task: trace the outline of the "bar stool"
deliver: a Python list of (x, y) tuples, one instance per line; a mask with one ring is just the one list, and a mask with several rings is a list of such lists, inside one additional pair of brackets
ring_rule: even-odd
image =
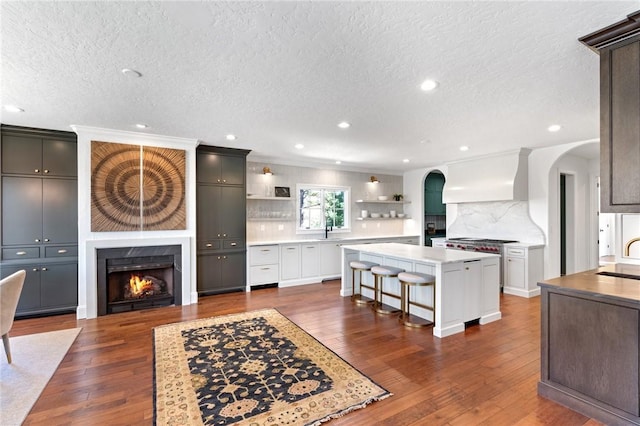
[[(350, 266), (352, 270), (352, 291), (351, 300), (355, 301), (358, 304), (370, 304), (374, 302), (374, 300), (369, 298), (362, 295), (362, 288), (366, 288), (373, 291), (374, 287), (364, 284), (363, 285), (362, 274), (364, 272), (371, 271), (371, 268), (379, 265), (377, 263), (366, 261), (359, 261), (351, 261)], [(359, 293), (355, 293), (355, 275), (356, 271), (359, 271), (360, 278), (359, 285)]]
[[(401, 286), (401, 313), (398, 320), (408, 327), (423, 327), (435, 324), (435, 284), (436, 278), (432, 275), (415, 272), (402, 272), (397, 275)], [(411, 300), (410, 291), (410, 287), (425, 287), (428, 286), (433, 286), (433, 307), (420, 303)], [(433, 321), (424, 320), (418, 321), (411, 321), (410, 306), (416, 306), (433, 312)]]
[(401, 300), (400, 296), (393, 293), (385, 292), (383, 288), (383, 278), (391, 278), (398, 277), (399, 273), (404, 272), (404, 269), (385, 265), (379, 265), (371, 267), (371, 272), (374, 277), (374, 295), (375, 299), (372, 307), (375, 312), (382, 314), (389, 314), (399, 312), (400, 310), (384, 304), (382, 302), (382, 296), (388, 296)]

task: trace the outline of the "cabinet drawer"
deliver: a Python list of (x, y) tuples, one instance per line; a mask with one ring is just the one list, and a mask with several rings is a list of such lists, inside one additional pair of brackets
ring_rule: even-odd
[(52, 257), (66, 257), (70, 256), (75, 257), (78, 255), (77, 246), (53, 246), (49, 247), (45, 247), (45, 257), (51, 258)]
[(525, 249), (519, 248), (508, 248), (507, 250), (507, 254), (510, 256), (524, 256), (525, 254)]
[(255, 246), (250, 248), (250, 262), (251, 266), (275, 264), (279, 263), (278, 245), (269, 245), (267, 246)]
[(244, 248), (244, 241), (242, 240), (224, 240), (223, 243), (223, 249), (233, 249)]
[(198, 249), (201, 250), (219, 250), (220, 248), (220, 241), (218, 240), (213, 240), (211, 241), (203, 241), (198, 243)]
[(259, 285), (264, 284), (277, 283), (279, 279), (279, 268), (277, 264), (267, 265), (252, 266), (250, 269), (250, 285)]
[(23, 259), (40, 258), (40, 251), (39, 247), (22, 247), (20, 248), (8, 248), (2, 249), (2, 257), (4, 260), (19, 259)]

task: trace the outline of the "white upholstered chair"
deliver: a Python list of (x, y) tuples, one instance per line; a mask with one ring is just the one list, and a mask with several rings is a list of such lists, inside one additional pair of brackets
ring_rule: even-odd
[(17, 306), (25, 279), (26, 273), (24, 270), (20, 270), (0, 281), (0, 333), (2, 336), (3, 343), (8, 363), (12, 363), (9, 340), (9, 332), (12, 327)]

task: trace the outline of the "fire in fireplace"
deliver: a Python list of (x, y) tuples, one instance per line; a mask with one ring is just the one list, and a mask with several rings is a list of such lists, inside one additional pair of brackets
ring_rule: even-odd
[(138, 247), (130, 248), (98, 250), (98, 315), (102, 315), (176, 304), (180, 302), (180, 285), (181, 281), (180, 264), (180, 245), (176, 250), (170, 250), (173, 246), (161, 247)]

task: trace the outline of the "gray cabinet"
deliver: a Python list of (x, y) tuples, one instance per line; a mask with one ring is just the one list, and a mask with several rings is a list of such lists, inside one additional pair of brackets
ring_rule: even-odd
[(77, 210), (77, 181), (73, 179), (48, 179), (6, 176), (2, 180), (2, 245), (55, 244), (77, 243), (77, 229), (78, 225)]
[(212, 294), (224, 292), (244, 290), (246, 286), (246, 191), (245, 186), (246, 156), (250, 151), (208, 146), (200, 146), (197, 150), (197, 177), (196, 200), (197, 230), (197, 271), (198, 293), (203, 294)]
[(54, 176), (73, 177), (77, 176), (77, 145), (75, 141), (59, 138), (46, 132), (34, 136), (8, 131), (3, 131), (2, 144), (2, 173), (47, 176)]
[(0, 152), (1, 175), (0, 190), (1, 209), (0, 218), (0, 239), (1, 245), (0, 276), (5, 277), (18, 270), (26, 269), (27, 275), (15, 317), (48, 314), (74, 310), (77, 306), (77, 246), (78, 230), (76, 137), (74, 133), (43, 130), (3, 125), (1, 129)]
[(632, 14), (625, 20), (579, 39), (600, 55), (600, 116), (601, 120), (600, 139), (600, 177), (601, 211), (613, 213), (640, 213), (640, 132), (640, 11)]
[(197, 259), (198, 293), (204, 295), (245, 290), (246, 284), (246, 251), (240, 252), (227, 252), (223, 254), (198, 254)]

